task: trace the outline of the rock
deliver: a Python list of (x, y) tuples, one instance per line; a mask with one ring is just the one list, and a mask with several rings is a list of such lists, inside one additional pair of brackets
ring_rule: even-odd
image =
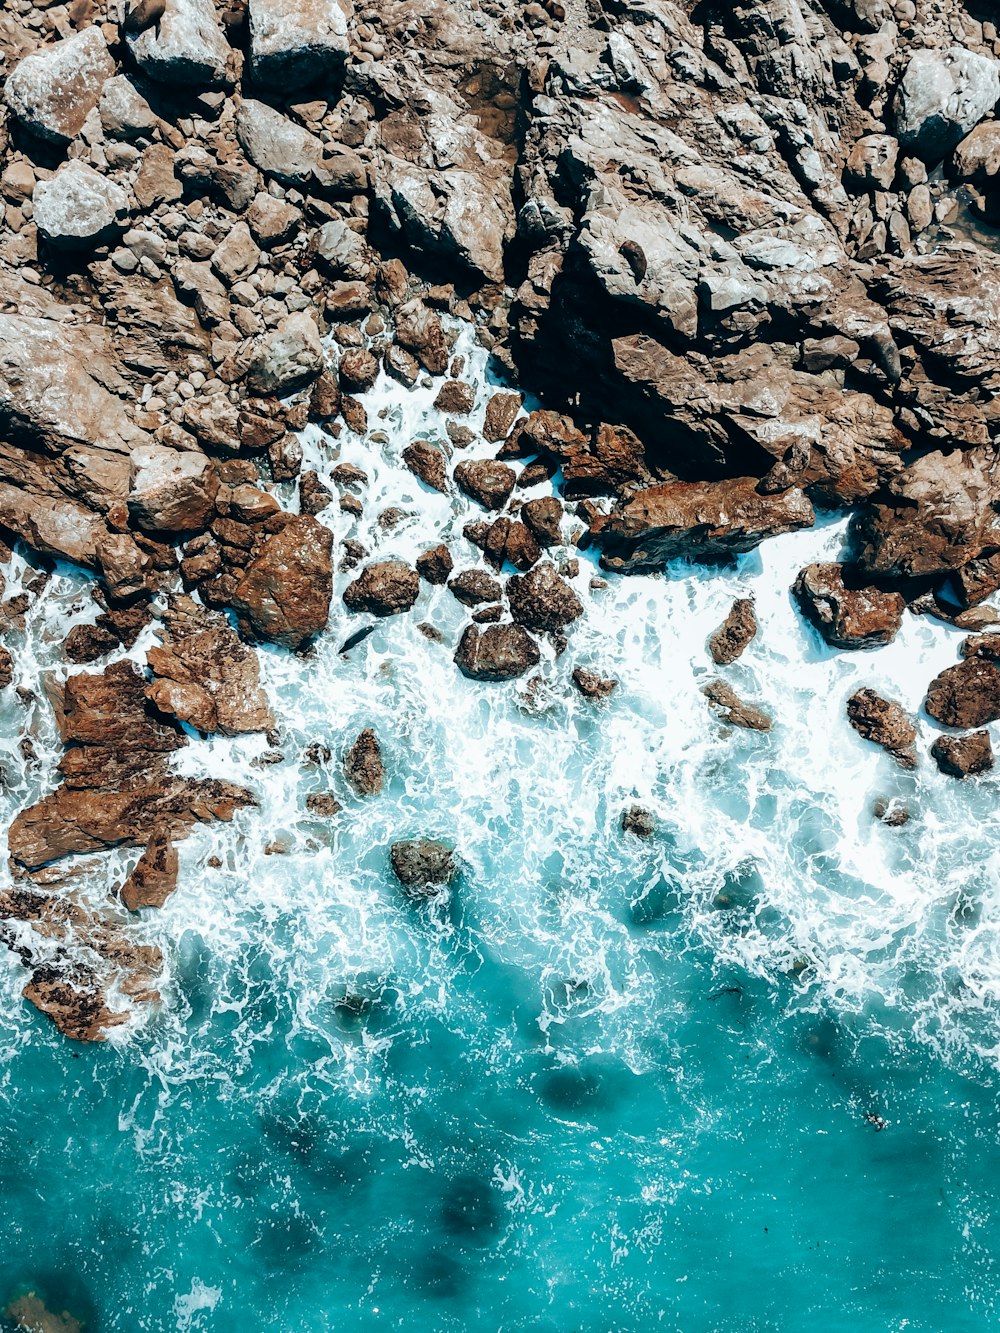
[(315, 322), (306, 311), (291, 313), (281, 319), (277, 328), (263, 335), (255, 345), (246, 376), (246, 385), (251, 392), (263, 395), (285, 396), (306, 387), (319, 377), (325, 366), (324, 351)]
[(892, 641), (900, 627), (906, 606), (905, 598), (899, 592), (884, 592), (866, 583), (858, 571), (837, 562), (809, 565), (800, 572), (793, 586), (793, 593), (803, 613), (816, 627), (829, 645), (844, 649), (858, 649), (882, 646)]
[(425, 551), (417, 557), (416, 566), (418, 573), (429, 583), (433, 585), (440, 585), (445, 584), (450, 576), (454, 566), (453, 560), (450, 552), (445, 544), (440, 544)]
[(486, 406), (483, 430), (483, 437), (490, 442), (500, 442), (508, 436), (522, 406), (522, 397), (519, 393), (501, 391), (493, 394), (488, 401)]
[(33, 1290), (11, 1301), (4, 1311), (4, 1317), (12, 1322), (16, 1328), (25, 1330), (29, 1333), (83, 1333), (84, 1326), (66, 1310), (58, 1314), (49, 1310), (42, 1299)]
[(253, 240), (248, 225), (242, 221), (238, 221), (216, 248), (211, 261), (212, 266), (217, 275), (225, 282), (230, 285), (246, 277), (256, 269), (261, 257), (260, 252)]
[(895, 798), (888, 800), (881, 798), (874, 803), (873, 812), (876, 818), (889, 827), (896, 828), (905, 826), (910, 821), (910, 811)]
[(926, 712), (938, 722), (951, 727), (967, 729), (981, 726), (1000, 719), (1000, 668), (991, 661), (977, 655), (944, 670), (930, 684), (925, 702)]
[(343, 220), (335, 219), (324, 224), (314, 235), (310, 244), (311, 253), (316, 264), (331, 277), (343, 280), (365, 282), (372, 272), (373, 262), (371, 253), (363, 237)]
[(475, 392), (472, 386), (464, 381), (456, 380), (446, 380), (439, 390), (433, 405), (439, 411), (452, 415), (466, 415), (473, 410), (475, 403)]
[(957, 146), (952, 157), (951, 175), (960, 180), (970, 181), (980, 185), (990, 183), (1000, 172), (1000, 122), (988, 119), (976, 126)]
[(579, 429), (570, 418), (550, 410), (537, 410), (517, 422), (499, 452), (500, 458), (523, 457), (536, 453), (562, 470), (564, 482), (564, 494), (573, 497), (634, 489), (634, 483), (647, 484), (653, 479), (647, 464), (644, 446), (637, 436), (625, 427), (616, 427), (603, 423), (589, 435)]
[(318, 792), (307, 795), (305, 804), (309, 813), (322, 817), (331, 817), (339, 813), (343, 808), (339, 801), (329, 792)]
[(283, 200), (277, 199), (265, 192), (258, 192), (246, 213), (246, 222), (255, 241), (263, 250), (269, 250), (290, 240), (298, 229), (302, 219), (302, 211)]
[(311, 515), (289, 516), (281, 530), (267, 538), (260, 552), (246, 568), (229, 603), (257, 637), (295, 649), (301, 648), (326, 627), (332, 593), (332, 533)]
[(331, 502), (334, 494), (320, 480), (317, 473), (310, 470), (301, 474), (299, 483), (300, 505), (300, 512), (315, 516), (322, 512)]
[(364, 348), (350, 348), (342, 354), (338, 368), (340, 382), (343, 389), (356, 392), (371, 388), (378, 376), (379, 364), (371, 352)]
[(399, 614), (409, 610), (415, 603), (419, 594), (420, 585), (418, 573), (405, 563), (394, 560), (370, 563), (356, 579), (351, 582), (344, 591), (344, 602), (351, 611), (358, 612), (362, 611), (379, 616)]
[(175, 202), (183, 196), (183, 185), (175, 173), (175, 155), (168, 145), (154, 143), (144, 152), (139, 172), (133, 186), (133, 191), (140, 207), (147, 212), (162, 203)]
[(732, 688), (726, 683), (720, 680), (713, 680), (702, 687), (702, 692), (706, 697), (714, 711), (718, 713), (726, 723), (740, 728), (769, 733), (773, 725), (772, 720), (765, 712), (742, 701)]
[(618, 681), (611, 678), (606, 678), (581, 666), (575, 666), (572, 673), (572, 680), (581, 694), (588, 699), (606, 699), (614, 692), (618, 685)]
[(126, 43), (137, 65), (150, 79), (173, 87), (208, 89), (221, 88), (231, 81), (228, 69), (230, 49), (218, 21), (213, 0), (166, 0), (164, 11), (158, 21), (138, 31), (126, 31)]
[(483, 545), (484, 554), (492, 566), (499, 570), (507, 561), (522, 572), (530, 569), (541, 557), (541, 549), (529, 528), (522, 522), (502, 517), (490, 524)]
[(757, 634), (758, 626), (752, 598), (740, 598), (735, 600), (723, 623), (711, 636), (709, 642), (709, 652), (714, 662), (719, 665), (728, 665), (737, 660)]
[(77, 138), (89, 114), (97, 105), (103, 84), (115, 74), (115, 64), (109, 52), (102, 28), (96, 24), (24, 57), (9, 74), (4, 90), (4, 99), (13, 114), (26, 129), (41, 138), (61, 146)]
[(967, 608), (976, 606), (995, 593), (1000, 589), (1000, 552), (994, 552), (968, 562), (954, 573), (954, 582), (961, 604)]
[(129, 212), (128, 196), (120, 187), (84, 163), (74, 160), (64, 164), (49, 181), (40, 181), (33, 192), (34, 220), (41, 235), (52, 245), (65, 250), (94, 248), (113, 239), (123, 231)]
[(345, 757), (344, 768), (346, 778), (357, 794), (364, 796), (377, 795), (382, 791), (385, 781), (385, 772), (380, 745), (374, 731), (368, 727), (360, 733)]
[(308, 186), (323, 193), (352, 194), (366, 189), (367, 175), (363, 163), (351, 149), (339, 148), (329, 153), (320, 139), (263, 102), (245, 98), (237, 113), (235, 127), (240, 144), (248, 159), (266, 175), (289, 186)]
[(102, 126), (106, 134), (114, 138), (130, 141), (151, 136), (158, 124), (158, 117), (130, 79), (125, 74), (107, 78), (100, 91), (98, 108)]
[(583, 606), (573, 589), (550, 564), (540, 564), (525, 575), (512, 577), (507, 584), (508, 597), (513, 618), (520, 625), (537, 632), (556, 632), (577, 619), (583, 612)]
[(911, 56), (893, 100), (893, 112), (897, 136), (903, 148), (927, 162), (936, 162), (952, 150), (973, 127), (992, 111), (1000, 97), (1000, 66), (997, 61), (959, 46), (943, 49), (918, 49)]
[(980, 657), (993, 661), (1000, 661), (1000, 633), (986, 633), (971, 636), (962, 643), (961, 650), (963, 658)]
[(995, 764), (990, 736), (987, 731), (982, 730), (963, 736), (956, 737), (942, 736), (936, 739), (931, 748), (931, 753), (941, 772), (959, 778), (977, 775), (991, 770)]
[(224, 617), (201, 608), (188, 597), (174, 596), (162, 616), (164, 628), (158, 631), (162, 646), (148, 649), (147, 661), (154, 677), (145, 694), (161, 713), (171, 715), (205, 733), (228, 735), (267, 731), (276, 724), (264, 690), (260, 687), (258, 662), (255, 653), (241, 642)]
[(91, 662), (96, 660), (118, 646), (119, 639), (113, 632), (95, 625), (84, 624), (73, 626), (66, 638), (64, 646), (65, 654), (69, 661), (77, 664)]
[(128, 496), (129, 513), (134, 523), (145, 531), (171, 533), (203, 530), (213, 512), (219, 486), (217, 470), (204, 454), (194, 451), (181, 452), (156, 445), (137, 447), (132, 456), (132, 474)]
[(441, 889), (451, 884), (458, 872), (453, 848), (444, 842), (423, 838), (396, 842), (390, 848), (390, 860), (394, 874), (409, 895), (419, 899), (433, 897)]
[(482, 570), (470, 569), (461, 572), (449, 581), (449, 589), (456, 598), (466, 606), (473, 607), (485, 603), (500, 602), (502, 595), (502, 588), (499, 582)]
[(11, 684), (14, 676), (13, 659), (8, 649), (0, 645), (0, 690), (4, 689)]
[(101, 537), (97, 545), (98, 561), (110, 601), (116, 604), (123, 605), (149, 593), (146, 577), (148, 561), (132, 537), (126, 533), (112, 533)]
[(760, 495), (752, 478), (708, 484), (673, 482), (639, 491), (609, 515), (598, 515), (590, 528), (605, 551), (601, 564), (617, 572), (645, 572), (661, 568), (666, 561), (683, 556), (694, 558), (750, 551), (767, 537), (810, 527), (814, 521), (813, 507), (801, 491), (792, 489), (776, 495)]
[(450, 359), (450, 351), (439, 316), (417, 298), (398, 307), (394, 313), (396, 338), (401, 346), (415, 355), (427, 371), (432, 374), (443, 374), (447, 370)]
[(540, 653), (537, 644), (520, 625), (500, 624), (488, 626), (484, 631), (473, 625), (467, 626), (458, 645), (454, 659), (463, 675), (475, 680), (499, 682), (515, 679), (539, 663)]
[(520, 516), (541, 547), (550, 547), (560, 545), (562, 541), (561, 526), (563, 506), (555, 496), (543, 496), (526, 502), (520, 512)]
[(656, 821), (652, 813), (640, 805), (632, 805), (622, 812), (621, 821), (621, 827), (624, 832), (630, 833), (643, 840), (653, 837), (656, 831)]
[(917, 733), (914, 725), (900, 704), (883, 698), (870, 688), (862, 688), (855, 692), (847, 702), (847, 716), (852, 726), (864, 739), (872, 741), (886, 750), (902, 768), (914, 769), (917, 763), (916, 746)]
[(846, 182), (857, 192), (889, 190), (894, 180), (899, 148), (897, 140), (891, 136), (883, 134), (870, 134), (862, 137), (853, 147), (848, 157), (845, 173)]
[(510, 497), (516, 480), (516, 474), (507, 464), (490, 460), (462, 460), (455, 469), (454, 476), (459, 487), (469, 496), (488, 509), (502, 509)]
[(254, 78), (261, 86), (277, 89), (285, 96), (321, 78), (331, 80), (343, 69), (349, 50), (345, 13), (336, 0), (250, 0), (248, 8), (251, 70)]
[(154, 830), (139, 860), (127, 878), (120, 892), (121, 899), (130, 912), (138, 912), (141, 908), (162, 907), (177, 887), (179, 860), (177, 850), (166, 831)]
[(403, 450), (402, 458), (408, 468), (428, 486), (442, 493), (447, 493), (449, 489), (445, 455), (440, 449), (425, 441), (415, 440)]

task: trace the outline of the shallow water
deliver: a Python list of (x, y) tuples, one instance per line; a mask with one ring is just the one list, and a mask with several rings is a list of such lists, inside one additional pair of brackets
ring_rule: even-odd
[[(181, 889), (143, 925), (168, 955), (162, 1010), (102, 1048), (71, 1045), (18, 996), (25, 976), (11, 959), (0, 968), (0, 1148), (5, 1222), (0, 1249), (0, 1296), (31, 1285), (99, 1330), (489, 1330), (869, 1333), (984, 1329), (996, 1321), (998, 983), (1000, 963), (996, 780), (946, 780), (925, 756), (935, 728), (922, 717), (922, 766), (907, 775), (847, 727), (844, 699), (862, 683), (880, 687), (917, 712), (930, 676), (956, 659), (961, 635), (939, 623), (910, 617), (890, 648), (855, 655), (830, 652), (793, 610), (787, 589), (802, 564), (840, 552), (845, 524), (827, 521), (720, 569), (683, 566), (589, 590), (596, 566), (584, 555), (576, 585), (588, 609), (562, 658), (544, 657), (541, 688), (472, 684), (450, 662), (465, 613), (447, 591), (425, 587), (412, 614), (383, 623), (345, 657), (337, 649), (361, 623), (336, 599), (329, 629), (308, 659), (262, 649), (263, 672), (283, 730), (284, 765), (252, 768), (265, 739), (194, 741), (176, 760), (185, 771), (239, 776), (258, 791), (262, 808), (183, 843)], [(384, 446), (307, 434), (307, 466), (355, 461), (371, 475), (361, 529), (334, 508), (323, 516), (337, 534), (406, 560), (442, 536), (471, 565), (479, 554), (460, 537), (471, 507), (428, 491), (397, 462), (409, 439), (441, 431), (430, 390), (381, 385), (369, 399), (371, 424), (389, 436)], [(714, 673), (704, 643), (737, 595), (755, 594), (761, 633), (726, 679), (777, 718), (770, 735), (727, 731), (710, 715), (699, 689)], [(388, 844), (420, 833), (454, 840), (463, 868), (450, 903), (409, 905), (388, 874)], [(90, 615), (82, 576), (61, 568), (32, 612), (19, 653), (22, 682), (37, 687), (69, 623)], [(15, 747), (27, 718), (11, 689), (0, 698), (0, 757), (14, 779), (4, 816), (48, 788), (56, 746), (45, 701), (30, 710), (39, 762), (24, 775)], [(381, 739), (391, 780), (382, 797), (358, 799), (342, 784), (338, 761), (362, 727), (372, 725)], [(577, 662), (619, 679), (608, 705), (585, 702), (568, 682)], [(621, 810), (636, 801), (655, 812), (659, 833), (647, 844), (620, 832)], [(346, 807), (332, 822), (307, 815), (305, 795), (331, 787)], [(115, 855), (89, 874), (95, 897), (119, 879), (137, 853)], [(892, 830), (871, 816), (876, 798), (905, 802), (912, 822)], [(303, 749), (320, 740), (334, 752), (327, 770), (303, 767)], [(414, 515), (384, 534), (375, 516), (390, 505)], [(426, 640), (417, 622), (437, 624), (446, 644)], [(462, 335), (478, 383), (484, 359)]]

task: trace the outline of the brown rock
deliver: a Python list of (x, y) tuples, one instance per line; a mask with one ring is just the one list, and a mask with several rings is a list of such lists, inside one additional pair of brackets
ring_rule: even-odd
[(916, 767), (916, 728), (900, 704), (883, 698), (870, 688), (862, 688), (855, 692), (847, 702), (847, 713), (850, 723), (863, 738), (881, 746), (904, 768), (911, 769)]
[(975, 728), (1000, 719), (1000, 667), (980, 656), (972, 656), (940, 673), (930, 685), (925, 703), (926, 713), (942, 724), (957, 728)]
[(129, 911), (134, 912), (147, 907), (162, 907), (171, 894), (176, 890), (179, 866), (178, 853), (167, 832), (160, 830), (154, 830), (141, 856), (122, 887), (120, 897)]
[(516, 479), (513, 469), (505, 464), (489, 460), (463, 460), (455, 469), (454, 475), (460, 489), (487, 509), (502, 509), (512, 493)]
[(174, 153), (168, 145), (155, 143), (145, 150), (133, 191), (142, 210), (150, 211), (159, 204), (176, 201), (182, 197), (183, 188), (174, 171)]
[(343, 807), (330, 792), (318, 792), (307, 795), (305, 804), (308, 812), (321, 817), (332, 817), (341, 811)]
[(64, 646), (64, 651), (68, 660), (75, 663), (88, 663), (94, 661), (116, 647), (119, 641), (117, 636), (109, 630), (96, 625), (83, 624), (74, 626), (68, 633)]
[(702, 687), (702, 692), (715, 712), (719, 714), (726, 723), (742, 728), (763, 732), (770, 731), (773, 724), (771, 718), (761, 710), (742, 701), (732, 688), (726, 683), (720, 680), (714, 680)]
[(884, 592), (866, 583), (859, 571), (838, 563), (822, 563), (808, 566), (800, 572), (793, 587), (793, 593), (803, 613), (817, 628), (826, 642), (836, 648), (857, 649), (882, 646), (892, 641), (900, 627), (906, 606), (905, 598), (899, 592)]
[(472, 607), (485, 603), (499, 602), (502, 596), (502, 588), (499, 582), (482, 570), (476, 569), (469, 569), (461, 572), (449, 581), (449, 589), (458, 600), (467, 606)]
[(709, 641), (709, 652), (714, 662), (719, 665), (728, 665), (737, 660), (757, 634), (758, 626), (752, 598), (741, 598), (735, 600), (726, 618), (720, 627), (714, 632)]
[(656, 821), (651, 812), (639, 805), (633, 805), (622, 812), (621, 821), (622, 830), (644, 840), (651, 838), (656, 833)]
[(989, 732), (982, 730), (967, 735), (954, 737), (942, 736), (936, 739), (931, 748), (931, 753), (941, 772), (961, 779), (992, 770), (995, 763)]
[(232, 606), (256, 636), (293, 648), (300, 648), (326, 627), (332, 593), (332, 533), (310, 515), (289, 516), (282, 530), (266, 538), (260, 552), (245, 570), (232, 598)]
[(618, 685), (617, 679), (606, 678), (581, 666), (573, 668), (572, 679), (581, 694), (585, 697), (591, 699), (606, 699), (614, 692)]
[(476, 625), (469, 625), (463, 634), (455, 654), (455, 661), (463, 675), (471, 679), (486, 681), (504, 681), (517, 678), (540, 662), (540, 653), (537, 645), (520, 625), (501, 624), (490, 626), (481, 631)]
[(994, 552), (972, 560), (955, 572), (954, 580), (962, 606), (973, 607), (1000, 590), (1000, 552)]
[(323, 511), (331, 502), (334, 494), (322, 482), (315, 471), (310, 470), (301, 474), (299, 482), (300, 508), (301, 513), (315, 516)]
[(501, 391), (492, 395), (486, 406), (483, 435), (487, 441), (496, 442), (504, 440), (508, 436), (523, 402), (521, 394)]
[(450, 354), (442, 323), (439, 316), (417, 298), (398, 307), (395, 312), (395, 328), (397, 341), (405, 349), (415, 354), (424, 368), (432, 374), (444, 374), (448, 368)]
[(520, 512), (520, 516), (541, 547), (548, 547), (560, 545), (562, 541), (560, 527), (563, 514), (563, 506), (555, 496), (545, 496), (526, 501)]
[(576, 620), (583, 612), (583, 605), (571, 587), (550, 564), (540, 564), (525, 575), (511, 577), (507, 587), (512, 616), (517, 623), (537, 632), (556, 632)]
[(424, 838), (395, 842), (390, 849), (390, 860), (394, 874), (409, 896), (421, 899), (432, 897), (441, 889), (451, 884), (457, 872), (457, 865), (453, 849), (444, 842)]
[(219, 484), (217, 471), (208, 458), (197, 450), (181, 451), (155, 445), (133, 450), (132, 473), (128, 499), (129, 512), (134, 524), (147, 532), (160, 533), (189, 532), (203, 530), (212, 515)]
[(349, 391), (357, 392), (369, 389), (377, 379), (379, 368), (378, 362), (371, 352), (364, 348), (352, 348), (345, 351), (340, 358), (338, 370), (341, 385)]
[(472, 411), (475, 404), (475, 392), (472, 386), (464, 381), (456, 380), (446, 380), (439, 390), (434, 402), (434, 407), (441, 412), (453, 415), (466, 415)]
[(483, 546), (484, 555), (494, 568), (499, 569), (508, 561), (516, 568), (523, 571), (530, 569), (541, 558), (541, 550), (534, 536), (527, 526), (519, 521), (501, 517), (490, 524)]
[(440, 492), (447, 493), (449, 488), (445, 456), (440, 449), (425, 441), (417, 440), (405, 447), (402, 456), (403, 460), (408, 468), (427, 485)]
[(346, 778), (355, 791), (362, 796), (377, 795), (383, 790), (385, 779), (385, 772), (380, 745), (373, 729), (367, 728), (361, 732), (345, 757), (344, 768)]
[(344, 601), (348, 608), (355, 612), (367, 612), (379, 616), (399, 614), (411, 609), (419, 594), (419, 577), (416, 571), (403, 562), (391, 560), (369, 564), (357, 578), (348, 585), (344, 593)]
[(440, 544), (423, 552), (416, 560), (416, 567), (420, 576), (433, 585), (440, 585), (446, 583), (454, 567), (453, 560), (450, 552), (445, 544)]
[(0, 645), (0, 689), (4, 689), (12, 683), (14, 671), (13, 668), (13, 659), (8, 649)]

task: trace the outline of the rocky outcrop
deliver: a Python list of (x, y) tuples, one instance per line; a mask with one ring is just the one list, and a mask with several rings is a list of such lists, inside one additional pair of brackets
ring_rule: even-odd
[(972, 656), (940, 673), (930, 684), (925, 702), (925, 709), (932, 718), (947, 726), (964, 729), (978, 727), (1000, 719), (1000, 668), (992, 661), (979, 656)]
[(756, 636), (759, 628), (752, 598), (740, 598), (735, 600), (723, 623), (710, 637), (708, 647), (713, 661), (718, 665), (728, 665), (737, 660)]
[(882, 646), (892, 641), (900, 627), (906, 606), (905, 598), (898, 592), (886, 592), (866, 583), (857, 571), (838, 563), (812, 564), (801, 571), (793, 586), (793, 593), (803, 613), (815, 626), (829, 646), (845, 649), (862, 649)]
[(912, 721), (898, 702), (884, 699), (870, 688), (862, 688), (855, 692), (847, 701), (847, 714), (850, 724), (864, 739), (872, 741), (886, 750), (902, 768), (915, 769), (917, 762), (916, 749), (917, 731)]

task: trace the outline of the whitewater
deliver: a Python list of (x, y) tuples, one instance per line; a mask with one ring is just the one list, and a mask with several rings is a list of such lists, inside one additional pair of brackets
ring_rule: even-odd
[[(994, 778), (960, 783), (938, 773), (926, 752), (939, 730), (920, 710), (929, 680), (958, 658), (960, 631), (910, 614), (891, 646), (853, 654), (828, 649), (795, 609), (788, 590), (804, 564), (842, 556), (849, 520), (831, 516), (724, 565), (671, 564), (661, 575), (603, 575), (569, 505), (555, 562), (579, 561), (571, 582), (586, 607), (561, 656), (547, 645), (536, 677), (498, 686), (463, 679), (451, 658), (468, 613), (447, 589), (422, 584), (418, 604), (342, 652), (365, 618), (350, 615), (339, 598), (353, 572), (337, 574), (329, 627), (307, 655), (260, 647), (262, 680), (279, 721), (281, 761), (269, 764), (265, 737), (192, 739), (173, 761), (179, 771), (244, 781), (260, 802), (228, 825), (198, 828), (181, 846), (180, 888), (141, 928), (166, 956), (162, 1005), (96, 1048), (70, 1044), (19, 996), (26, 977), (13, 955), (0, 962), (0, 1161), (5, 1206), (0, 1295), (31, 1287), (96, 1330), (551, 1330), (728, 1333), (985, 1329), (997, 1316), (1000, 827)], [(383, 376), (367, 396), (369, 436), (303, 431), (304, 469), (352, 463), (368, 474), (361, 519), (330, 505), (320, 520), (378, 557), (406, 560), (445, 540), (460, 570), (483, 562), (461, 529), (483, 513), (462, 496), (429, 491), (400, 458), (412, 439), (445, 439), (430, 382), (410, 390)], [(60, 564), (12, 639), (17, 685), (0, 695), (1, 823), (52, 787), (60, 748), (42, 680), (78, 669), (58, 665), (67, 629), (96, 615), (84, 573)], [(921, 764), (907, 773), (847, 725), (846, 698), (863, 685), (897, 699), (919, 720)], [(391, 842), (423, 835), (454, 844), (461, 871), (451, 894), (419, 905), (402, 896), (387, 863)], [(389, 779), (380, 797), (356, 797), (340, 773), (344, 753), (365, 726), (379, 735)], [(736, 665), (715, 668), (705, 642), (741, 596), (753, 596), (760, 631)], [(775, 719), (770, 734), (727, 729), (710, 710), (701, 688), (718, 675)], [(133, 849), (85, 863), (75, 885), (100, 904), (137, 859)], [(497, 382), (469, 328), (455, 343), (477, 392), (474, 429)], [(583, 699), (570, 679), (579, 664), (620, 682), (607, 702)], [(657, 830), (647, 842), (621, 829), (622, 812), (636, 804), (652, 813)], [(332, 790), (344, 809), (332, 818), (309, 814), (307, 796)], [(907, 810), (909, 822), (894, 828), (873, 815), (879, 801)], [(13, 592), (27, 565), (18, 552), (3, 570)], [(273, 487), (285, 507), (296, 508), (294, 484)], [(453, 457), (492, 456), (481, 440)], [(128, 654), (143, 662), (149, 633)]]

